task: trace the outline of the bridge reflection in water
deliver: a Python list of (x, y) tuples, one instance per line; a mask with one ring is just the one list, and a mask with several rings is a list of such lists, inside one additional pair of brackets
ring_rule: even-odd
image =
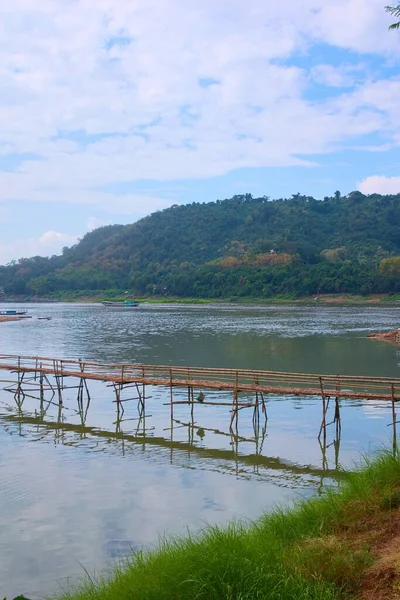
[[(267, 423), (255, 425), (252, 437), (245, 437), (233, 432), (205, 427), (194, 421), (185, 422), (174, 418), (170, 427), (164, 429), (166, 436), (156, 436), (144, 413), (138, 419), (129, 431), (123, 429), (131, 419), (120, 418), (112, 423), (112, 429), (105, 429), (88, 425), (87, 421), (90, 399), (86, 404), (80, 405), (76, 411), (67, 409), (48, 400), (41, 411), (30, 412), (21, 407), (8, 406), (7, 411), (1, 411), (0, 424), (6, 432), (12, 434), (16, 432), (23, 437), (28, 437), (37, 441), (47, 441), (68, 446), (84, 446), (87, 450), (111, 452), (118, 452), (124, 456), (139, 449), (150, 453), (154, 448), (166, 452), (171, 463), (192, 468), (204, 468), (218, 470), (240, 477), (256, 476), (267, 473), (285, 474), (289, 477), (312, 477), (320, 480), (321, 490), (325, 480), (338, 479), (345, 475), (339, 466), (340, 438), (324, 444), (324, 439), (319, 440), (321, 466), (302, 465), (265, 454), (265, 441), (268, 433)], [(220, 438), (226, 438), (228, 442), (227, 447), (212, 447), (197, 443), (202, 440), (206, 432)], [(334, 468), (328, 468), (327, 452), (331, 446), (334, 452)], [(182, 439), (174, 439), (178, 430)], [(57, 409), (49, 415), (49, 410), (52, 406)], [(182, 465), (182, 454), (186, 458)]]
[[(56, 442), (69, 444), (68, 432), (83, 439), (88, 437), (113, 443), (124, 453), (129, 444), (143, 448), (156, 446), (169, 450), (171, 462), (175, 451), (182, 451), (209, 459), (234, 461), (236, 475), (241, 467), (252, 468), (255, 473), (261, 468), (317, 477), (338, 477), (341, 430), (341, 400), (378, 400), (390, 403), (392, 409), (393, 445), (396, 449), (396, 404), (400, 399), (400, 379), (261, 371), (92, 363), (79, 360), (63, 360), (40, 357), (28, 357), (0, 355), (0, 370), (10, 372), (9, 378), (1, 380), (3, 390), (13, 396), (15, 409), (1, 416), (4, 427), (9, 423), (18, 424), (22, 433), (23, 425), (36, 426), (41, 436), (53, 435)], [(321, 467), (301, 466), (263, 455), (264, 445), (268, 424), (267, 397), (283, 398), (286, 394), (300, 399), (308, 397), (319, 398), (322, 405), (322, 418), (318, 437), (321, 454)], [(100, 427), (88, 426), (90, 409), (93, 402), (89, 386), (104, 385), (113, 390), (114, 420)], [(203, 406), (217, 407), (221, 410), (229, 409), (230, 417), (225, 430), (208, 423), (202, 426), (198, 420)], [(197, 438), (202, 439), (206, 433), (229, 440), (229, 449), (205, 447), (196, 443)], [(168, 414), (163, 413), (163, 435), (155, 436), (149, 408), (158, 410), (163, 407), (169, 407)], [(239, 432), (239, 413), (246, 409), (252, 409), (251, 428), (247, 418), (245, 435)], [(163, 390), (164, 402), (150, 402), (153, 390)], [(334, 456), (334, 469), (328, 469), (327, 451), (331, 448)], [(186, 416), (176, 414), (186, 406)], [(186, 431), (185, 440), (176, 439), (177, 433), (181, 436)], [(128, 407), (136, 404), (133, 412)]]

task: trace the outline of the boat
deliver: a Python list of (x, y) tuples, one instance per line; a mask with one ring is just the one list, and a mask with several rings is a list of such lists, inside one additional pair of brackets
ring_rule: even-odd
[(6, 310), (0, 310), (0, 316), (19, 316), (26, 315), (27, 311), (25, 310), (8, 309)]
[(140, 304), (138, 302), (130, 301), (119, 302), (117, 301), (103, 301), (102, 304), (103, 306), (110, 307), (131, 308), (136, 307)]

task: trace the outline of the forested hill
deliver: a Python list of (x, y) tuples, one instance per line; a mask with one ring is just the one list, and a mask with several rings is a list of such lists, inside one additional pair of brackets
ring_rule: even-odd
[(298, 194), (288, 199), (270, 200), (266, 197), (254, 198), (248, 194), (221, 201), (174, 206), (146, 217), (131, 225), (102, 227), (86, 235), (72, 248), (64, 249), (62, 256), (24, 258), (9, 265), (0, 267), (0, 283), (5, 295), (54, 296), (70, 293), (109, 293), (128, 290), (133, 295), (158, 295), (200, 297), (270, 297), (276, 295), (304, 295), (324, 293), (375, 293), (400, 291), (400, 194), (394, 196), (364, 195), (355, 191), (343, 198), (337, 191), (334, 196), (319, 200)]

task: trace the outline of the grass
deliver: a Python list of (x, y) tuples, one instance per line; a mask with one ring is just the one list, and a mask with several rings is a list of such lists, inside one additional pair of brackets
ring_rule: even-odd
[[(140, 303), (169, 304), (177, 303), (182, 304), (213, 304), (236, 303), (253, 305), (290, 304), (310, 304), (315, 305), (314, 295), (305, 297), (294, 294), (289, 294), (270, 297), (230, 296), (223, 298), (200, 298), (165, 296), (147, 296), (143, 297), (130, 294), (128, 298), (122, 290), (108, 290), (96, 292), (92, 290), (70, 291), (54, 292), (43, 297), (21, 296), (3, 297), (2, 302), (34, 302), (38, 301), (42, 303), (67, 302), (82, 302), (86, 303), (99, 302), (106, 300), (123, 301), (127, 299), (140, 301)], [(319, 304), (329, 303), (348, 304), (360, 304), (367, 303), (382, 304), (397, 304), (400, 300), (400, 294), (383, 294), (378, 297), (373, 295), (326, 294), (319, 296)]]
[[(224, 529), (210, 527), (198, 536), (161, 542), (157, 550), (135, 553), (130, 560), (116, 568), (110, 578), (87, 579), (76, 589), (59, 596), (57, 600), (208, 600), (334, 600), (363, 597), (361, 593), (365, 575), (376, 561), (379, 544), (387, 541), (400, 505), (400, 458), (389, 453), (382, 453), (372, 461), (366, 460), (361, 470), (350, 475), (338, 491), (328, 491), (323, 497), (301, 502), (293, 509), (278, 509), (261, 517), (256, 523), (246, 527), (237, 522)], [(390, 598), (390, 589), (381, 597)]]

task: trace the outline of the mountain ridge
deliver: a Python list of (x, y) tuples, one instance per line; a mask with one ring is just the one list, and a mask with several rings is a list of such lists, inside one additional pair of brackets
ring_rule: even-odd
[(400, 194), (384, 196), (376, 194), (367, 196), (355, 191), (344, 197), (337, 191), (333, 196), (321, 200), (298, 194), (286, 199), (271, 200), (266, 196), (254, 199), (250, 194), (236, 195), (229, 199), (210, 202), (175, 205), (147, 216), (130, 225), (111, 225), (99, 228), (87, 234), (71, 248), (64, 248), (61, 256), (23, 258), (0, 268), (0, 284), (5, 294), (40, 297), (69, 292), (90, 291), (95, 293), (126, 291), (139, 295), (172, 295), (180, 297), (270, 297), (278, 294), (301, 295), (321, 293), (391, 293), (399, 291), (400, 259)]

